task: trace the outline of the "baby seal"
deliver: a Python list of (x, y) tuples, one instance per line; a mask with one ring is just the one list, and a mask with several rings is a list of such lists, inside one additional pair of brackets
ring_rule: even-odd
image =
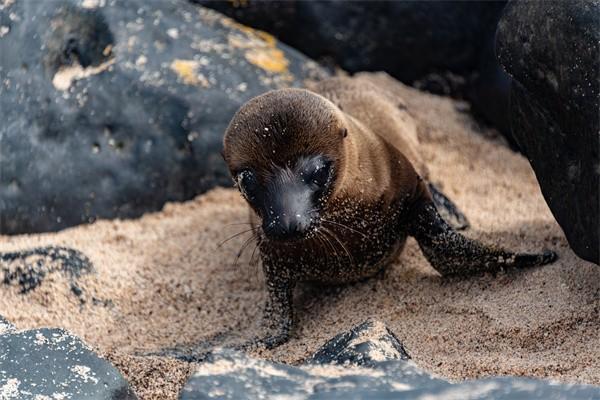
[(463, 236), (441, 216), (438, 208), (464, 222), (464, 218), (444, 195), (431, 189), (427, 181), (428, 174), (419, 154), (415, 127), (409, 123), (406, 111), (369, 82), (346, 78), (333, 78), (317, 84), (311, 89), (286, 89), (271, 91), (250, 100), (236, 113), (225, 133), (223, 155), (237, 186), (253, 211), (251, 219), (257, 228), (259, 249), (269, 297), (263, 315), (264, 335), (253, 342), (269, 348), (277, 346), (288, 340), (293, 322), (292, 292), (295, 285), (304, 281), (335, 284), (354, 282), (375, 275), (401, 253), (408, 235), (415, 237), (428, 262), (443, 276), (492, 272), (507, 267), (526, 267), (547, 264), (556, 259), (555, 253), (523, 254), (489, 246)]

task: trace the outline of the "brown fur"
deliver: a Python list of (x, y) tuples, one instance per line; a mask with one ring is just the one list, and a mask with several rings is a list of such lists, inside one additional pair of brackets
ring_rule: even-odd
[[(252, 166), (264, 179), (274, 164), (284, 168), (286, 163), (303, 155), (317, 153), (329, 156), (335, 163), (335, 183), (332, 201), (348, 198), (358, 199), (370, 203), (384, 199), (387, 205), (400, 198), (414, 200), (427, 192), (412, 164), (418, 165), (421, 172), (426, 174), (426, 169), (418, 156), (416, 130), (411, 118), (386, 99), (376, 95), (367, 84), (354, 85), (349, 78), (335, 78), (313, 88), (328, 98), (303, 89), (289, 89), (268, 92), (249, 101), (236, 114), (226, 132), (224, 143), (224, 157), (232, 173)], [(331, 90), (339, 82), (341, 90)], [(401, 121), (409, 121), (407, 130)]]

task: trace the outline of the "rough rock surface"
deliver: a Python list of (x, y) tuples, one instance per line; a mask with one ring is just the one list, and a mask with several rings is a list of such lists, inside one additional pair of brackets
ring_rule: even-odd
[(401, 81), (440, 94), (449, 94), (470, 99), (472, 109), (499, 128), (507, 139), (511, 141), (507, 115), (510, 81), (494, 55), (494, 35), (505, 1), (473, 1), (467, 2), (445, 1), (412, 2), (402, 1), (291, 1), (275, 2), (255, 0), (227, 2), (215, 0), (190, 0), (225, 13), (244, 24), (272, 33), (281, 40), (318, 61), (339, 66), (348, 72), (371, 71), (385, 71)]
[(15, 1), (0, 1), (0, 115), (0, 232), (7, 234), (55, 230), (101, 218), (140, 216), (145, 211), (160, 209), (165, 202), (186, 200), (218, 184), (229, 185), (230, 181), (220, 154), (222, 133), (236, 109), (248, 99), (271, 88), (300, 85), (304, 78), (318, 76), (323, 71), (296, 51), (278, 43), (272, 36), (242, 26), (215, 12), (180, 1), (109, 0)]
[(0, 266), (2, 273), (2, 283), (5, 285), (14, 285), (19, 286), (21, 293), (25, 293), (38, 287), (49, 274), (59, 272), (67, 276), (70, 281), (71, 289), (75, 294), (81, 294), (81, 290), (77, 284), (77, 279), (82, 275), (93, 271), (93, 266), (89, 259), (79, 251), (69, 248), (53, 246), (46, 246), (21, 251), (9, 252), (0, 252)]
[(497, 41), (499, 59), (514, 79), (512, 84), (511, 117), (514, 136), (529, 159), (538, 179), (544, 196), (574, 251), (582, 258), (600, 264), (600, 230), (600, 121), (598, 114), (600, 107), (600, 82), (598, 75), (600, 68), (600, 1), (566, 1), (549, 3), (527, 2), (512, 2), (508, 5), (499, 25)]
[(94, 353), (78, 338), (61, 329), (52, 329), (46, 328), (17, 332), (11, 329), (2, 331), (3, 320), (0, 316), (0, 399), (7, 400), (13, 399), (26, 400), (82, 399), (99, 400), (133, 400), (137, 398), (126, 381), (115, 367)]
[(391, 360), (408, 360), (410, 357), (406, 352), (402, 344), (394, 334), (382, 323), (378, 321), (367, 321), (343, 333), (341, 333), (329, 341), (314, 354), (310, 359), (309, 363), (325, 364), (329, 363), (346, 364), (354, 364), (364, 366), (371, 366), (378, 361)]
[[(326, 364), (307, 364), (297, 367), (252, 358), (244, 354), (228, 350), (221, 350), (214, 353), (203, 363), (199, 365), (184, 387), (180, 395), (180, 400), (192, 400), (212, 398), (230, 399), (247, 398), (274, 398), (279, 396), (298, 399), (359, 399), (376, 398), (429, 399), (433, 400), (456, 399), (482, 400), (487, 399), (509, 400), (528, 399), (592, 399), (600, 395), (600, 387), (581, 385), (561, 385), (548, 381), (512, 377), (490, 378), (453, 383), (430, 375), (406, 359), (407, 355), (400, 344), (381, 322), (367, 322), (341, 334), (329, 342), (312, 357), (312, 361), (322, 359), (322, 354), (338, 354), (339, 357), (327, 357)], [(390, 349), (391, 343), (395, 351), (373, 351), (373, 349)], [(349, 360), (348, 354), (355, 354)]]

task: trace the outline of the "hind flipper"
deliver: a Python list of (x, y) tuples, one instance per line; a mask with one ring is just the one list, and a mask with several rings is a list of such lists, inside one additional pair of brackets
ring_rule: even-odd
[(470, 224), (466, 217), (454, 203), (432, 183), (428, 183), (428, 187), (433, 199), (435, 205), (442, 218), (456, 230), (463, 230), (469, 228)]
[(484, 272), (494, 272), (507, 268), (521, 268), (545, 265), (558, 259), (556, 253), (547, 250), (540, 253), (516, 253), (492, 246), (487, 245), (466, 237), (456, 231), (442, 218), (433, 203), (429, 201), (423, 201), (414, 212), (413, 221), (409, 233), (415, 237), (423, 253), (432, 266), (444, 276), (456, 275), (461, 276), (466, 276)]

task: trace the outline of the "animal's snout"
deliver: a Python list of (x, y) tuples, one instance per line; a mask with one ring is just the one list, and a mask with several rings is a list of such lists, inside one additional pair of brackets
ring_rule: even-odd
[(268, 184), (266, 206), (262, 213), (263, 223), (263, 231), (268, 238), (281, 241), (305, 238), (309, 233), (318, 215), (318, 207), (314, 201), (314, 188), (303, 179), (301, 174), (297, 174), (288, 169), (281, 169)]
[(273, 218), (265, 228), (265, 233), (273, 239), (280, 240), (290, 240), (302, 238), (307, 234), (311, 226), (312, 221), (310, 217), (305, 215), (299, 214), (289, 215), (287, 212)]

